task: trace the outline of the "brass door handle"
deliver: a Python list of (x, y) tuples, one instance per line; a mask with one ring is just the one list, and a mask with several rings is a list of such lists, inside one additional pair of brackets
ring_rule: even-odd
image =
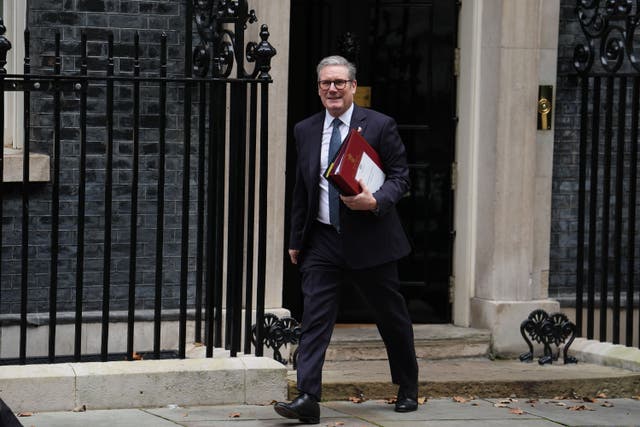
[(551, 111), (551, 102), (547, 98), (543, 97), (538, 101), (538, 112), (541, 117), (541, 128), (544, 130), (548, 129), (548, 115)]

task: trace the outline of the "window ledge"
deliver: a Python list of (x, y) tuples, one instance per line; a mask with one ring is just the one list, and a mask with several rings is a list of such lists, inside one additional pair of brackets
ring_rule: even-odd
[[(23, 150), (7, 148), (5, 146), (3, 161), (3, 182), (23, 182), (23, 159), (24, 155)], [(29, 182), (50, 182), (50, 156), (45, 154), (37, 153), (29, 153)]]

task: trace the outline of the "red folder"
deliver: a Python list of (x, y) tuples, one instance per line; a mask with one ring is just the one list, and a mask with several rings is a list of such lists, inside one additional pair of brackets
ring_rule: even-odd
[(324, 174), (329, 183), (333, 185), (339, 190), (341, 194), (349, 196), (359, 194), (362, 190), (357, 180), (362, 178), (369, 190), (373, 193), (378, 190), (384, 181), (385, 177), (380, 159), (378, 154), (356, 129), (351, 129), (342, 145), (336, 154), (335, 158), (331, 161)]

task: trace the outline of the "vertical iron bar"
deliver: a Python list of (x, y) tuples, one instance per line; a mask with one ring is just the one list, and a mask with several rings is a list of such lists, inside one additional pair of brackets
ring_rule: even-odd
[[(28, 190), (29, 176), (30, 132), (30, 90), (26, 89), (24, 93), (24, 129), (23, 152), (22, 202), (22, 261), (21, 278), (20, 341), (19, 345), (20, 363), (25, 365), (26, 361), (27, 319), (28, 299), (28, 277), (29, 273), (28, 266), (29, 257), (28, 250), (29, 226), (29, 194)], [(30, 80), (28, 76), (30, 72), (30, 32), (28, 28), (24, 31), (25, 47), (24, 69), (25, 79), (25, 88), (29, 88)]]
[(114, 87), (114, 82), (111, 78), (114, 74), (114, 66), (113, 47), (114, 37), (112, 32), (108, 37), (107, 91), (107, 104), (106, 127), (107, 133), (105, 177), (105, 219), (103, 261), (103, 281), (102, 304), (101, 360), (106, 362), (108, 355), (109, 313), (110, 304), (111, 258), (111, 235), (112, 229), (113, 157), (113, 133), (114, 97), (113, 93)]
[[(3, 195), (4, 177), (4, 144), (0, 150), (0, 301), (1, 303), (2, 279), (2, 262), (3, 244), (2, 246), (3, 238), (3, 207), (4, 199)], [(5, 64), (0, 64), (0, 128), (4, 133), (5, 119), (5, 106), (4, 102), (5, 88), (5, 78), (6, 70), (4, 67)], [(4, 38), (4, 31), (6, 31), (0, 16), (0, 38)]]
[(597, 191), (599, 140), (600, 104), (600, 99), (601, 81), (600, 77), (594, 77), (594, 94), (592, 118), (590, 172), (589, 209), (589, 232), (588, 255), (588, 272), (587, 331), (587, 339), (593, 339), (594, 335), (595, 288), (596, 235), (597, 213)]
[(214, 291), (215, 318), (214, 329), (214, 347), (222, 348), (222, 334), (223, 290), (224, 284), (223, 279), (224, 261), (225, 200), (225, 183), (227, 175), (225, 160), (226, 148), (226, 113), (227, 83), (222, 83), (214, 86), (214, 103), (215, 107), (214, 116), (215, 135), (216, 141), (216, 164), (215, 168), (216, 176), (215, 204), (216, 202), (215, 219), (215, 257), (214, 262), (215, 268)]
[[(189, 193), (191, 138), (191, 83), (187, 81), (184, 86), (184, 141), (183, 164), (183, 189), (182, 212), (181, 270), (180, 281), (180, 287), (179, 308), (180, 312), (179, 321), (179, 358), (185, 358), (186, 344), (187, 301), (188, 277), (189, 213), (189, 204), (190, 200)], [(192, 65), (191, 61), (192, 43), (192, 2), (186, 1), (185, 44), (185, 53), (184, 70), (185, 78), (189, 79), (192, 75)]]
[(161, 38), (161, 57), (160, 76), (162, 80), (160, 81), (159, 132), (159, 143), (158, 188), (157, 193), (158, 200), (156, 234), (156, 266), (155, 289), (154, 320), (154, 343), (153, 350), (155, 358), (160, 358), (161, 332), (162, 290), (163, 274), (163, 244), (164, 222), (164, 195), (166, 136), (166, 89), (167, 63), (167, 35), (163, 32)]
[(615, 264), (614, 269), (613, 318), (612, 342), (617, 345), (620, 341), (620, 301), (622, 273), (622, 221), (623, 199), (624, 160), (625, 134), (626, 102), (627, 84), (626, 77), (623, 76), (619, 78), (620, 83), (618, 93), (618, 112), (616, 159), (616, 177), (615, 200), (614, 229), (614, 260)]
[(244, 259), (244, 223), (245, 219), (244, 204), (246, 191), (245, 186), (246, 130), (246, 87), (245, 83), (232, 82), (231, 87), (229, 169), (229, 209), (228, 218), (229, 230), (228, 234), (227, 281), (227, 299), (226, 348), (230, 349), (231, 357), (235, 357), (240, 347), (240, 339), (242, 316), (242, 283)]
[(610, 188), (611, 171), (612, 131), (613, 97), (613, 89), (614, 81), (612, 76), (607, 77), (606, 96), (605, 130), (604, 137), (604, 144), (603, 187), (602, 214), (601, 260), (600, 307), (600, 332), (599, 340), (602, 342), (606, 341), (607, 327), (608, 287), (609, 233)]
[(245, 278), (246, 283), (245, 288), (245, 309), (244, 332), (244, 354), (251, 354), (251, 338), (253, 303), (253, 278), (254, 252), (255, 246), (254, 242), (255, 194), (256, 159), (257, 107), (257, 83), (250, 83), (250, 91), (249, 106), (250, 112), (249, 123), (248, 168), (247, 177), (248, 181), (247, 186), (247, 245), (246, 273)]
[(268, 82), (262, 82), (260, 99), (261, 103), (260, 118), (260, 152), (259, 205), (258, 209), (259, 215), (258, 249), (257, 272), (256, 313), (256, 348), (255, 352), (256, 356), (263, 356), (264, 316), (265, 303), (266, 273), (267, 208), (268, 174)]
[[(128, 306), (127, 337), (127, 357), (130, 361), (134, 359), (134, 338), (135, 308), (137, 257), (137, 227), (138, 205), (139, 165), (139, 147), (140, 125), (140, 84), (138, 80), (134, 80), (133, 85), (133, 156), (131, 194), (130, 242), (129, 271)], [(134, 37), (134, 78), (140, 77), (139, 44), (139, 34), (136, 30)]]
[[(49, 363), (55, 362), (55, 349), (57, 318), (57, 290), (59, 229), (59, 200), (60, 168), (60, 150), (61, 98), (60, 91), (56, 90), (53, 95), (54, 103), (54, 143), (52, 183), (52, 200), (51, 215), (52, 219), (51, 242), (50, 279), (49, 306), (49, 351), (48, 353)], [(55, 33), (55, 59), (54, 72), (56, 76), (61, 74), (60, 38), (60, 31)]]
[(215, 146), (217, 128), (214, 124), (215, 118), (215, 110), (214, 106), (215, 94), (215, 85), (212, 81), (209, 85), (210, 93), (209, 100), (210, 104), (209, 111), (208, 160), (207, 183), (207, 208), (206, 251), (207, 265), (205, 285), (205, 331), (206, 357), (213, 357), (214, 323), (214, 283), (216, 276), (217, 257), (215, 240), (217, 219), (216, 214), (216, 191), (217, 183), (215, 179), (217, 151)]
[[(86, 182), (87, 130), (86, 122), (87, 114), (87, 98), (89, 79), (83, 78), (80, 99), (80, 131), (81, 135), (80, 146), (79, 172), (78, 205), (77, 244), (76, 279), (76, 289), (75, 326), (74, 357), (74, 361), (80, 361), (81, 357), (82, 324), (83, 294), (84, 254), (85, 204)], [(82, 31), (81, 38), (81, 76), (87, 77), (87, 36), (85, 31)]]
[(589, 80), (587, 76), (581, 77), (581, 117), (579, 159), (578, 218), (577, 245), (576, 312), (576, 326), (578, 335), (582, 335), (583, 325), (583, 305), (584, 283), (584, 251), (585, 229), (585, 197), (586, 175), (586, 161), (588, 125), (588, 88)]
[[(626, 325), (626, 346), (633, 346), (633, 326), (634, 304), (634, 270), (635, 266), (636, 208), (637, 180), (638, 148), (638, 132), (640, 108), (640, 77), (636, 76), (633, 80), (631, 135), (630, 139), (631, 149), (629, 161), (629, 178), (628, 219), (627, 242), (627, 292)], [(640, 349), (640, 325), (638, 325), (638, 345)]]
[(205, 174), (205, 155), (206, 121), (207, 117), (206, 106), (206, 84), (200, 81), (199, 88), (199, 129), (198, 133), (199, 141), (198, 147), (197, 198), (197, 222), (196, 245), (195, 313), (195, 342), (202, 343), (202, 331), (203, 267), (204, 218)]
[[(184, 129), (183, 165), (182, 212), (181, 262), (179, 308), (180, 313), (179, 318), (179, 358), (185, 358), (186, 344), (186, 313), (188, 280), (189, 224), (189, 205), (190, 199), (189, 195), (191, 138), (191, 83), (185, 80), (184, 89), (184, 111), (183, 115)], [(187, 73), (187, 69), (185, 69), (185, 74)]]

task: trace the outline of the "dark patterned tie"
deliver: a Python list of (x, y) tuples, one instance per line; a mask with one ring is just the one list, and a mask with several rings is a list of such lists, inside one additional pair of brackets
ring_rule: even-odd
[[(333, 185), (329, 184), (329, 211), (330, 223), (339, 231), (340, 227), (339, 220), (340, 222), (339, 209), (339, 194), (337, 189)], [(330, 140), (329, 153), (329, 163), (333, 160), (341, 144), (341, 136), (339, 128), (341, 121), (336, 117), (332, 123), (333, 129)]]

